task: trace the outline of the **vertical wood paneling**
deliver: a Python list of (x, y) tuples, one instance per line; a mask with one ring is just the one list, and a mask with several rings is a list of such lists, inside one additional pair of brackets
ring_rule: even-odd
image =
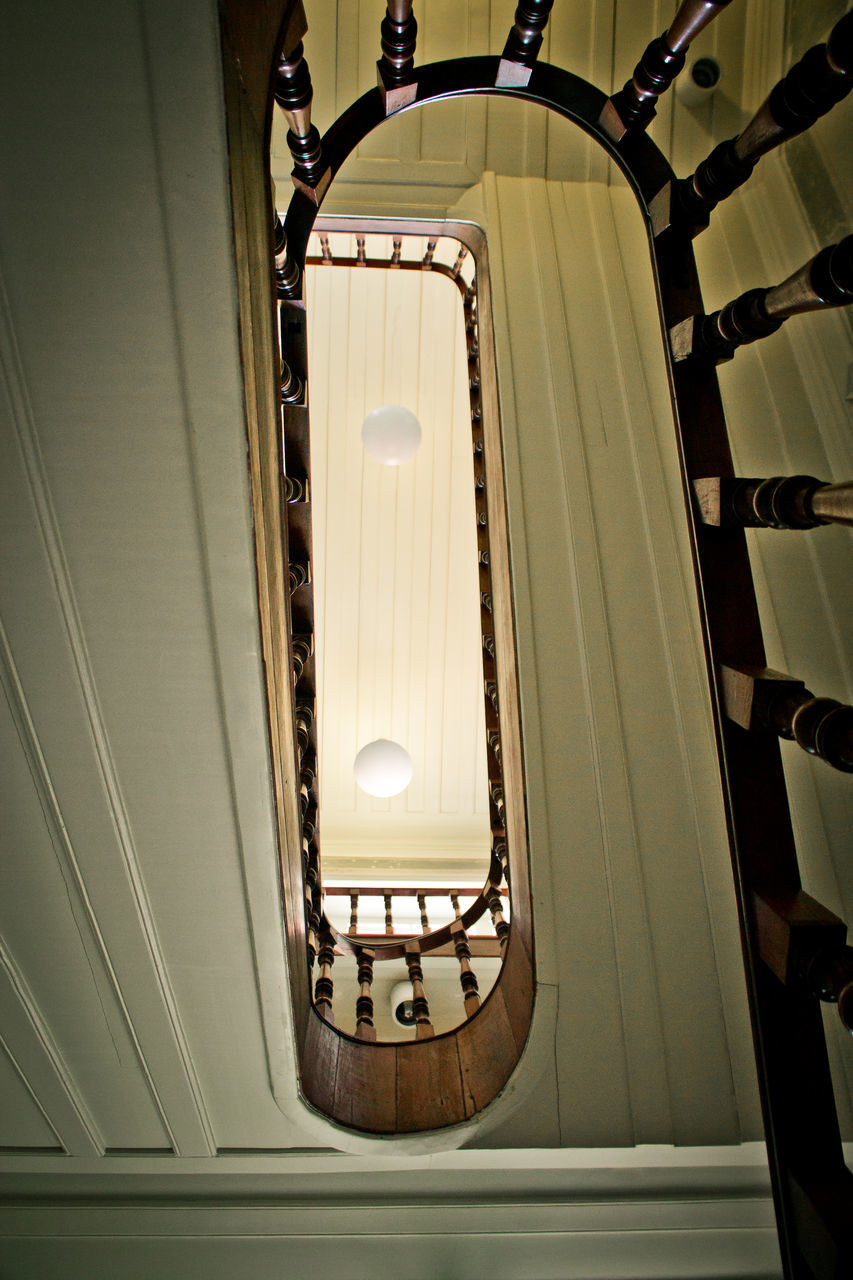
[[(535, 924), (540, 901), (552, 898), (559, 938), (560, 1044), (571, 1043), (594, 1027), (596, 1051), (559, 1061), (562, 1141), (585, 1141), (592, 1125), (609, 1124), (615, 1141), (700, 1141), (712, 1131), (734, 1136), (756, 1124), (749, 1059), (740, 1058), (742, 1116), (732, 1098), (730, 1054), (741, 1042), (729, 1037), (725, 1010), (742, 1007), (739, 973), (718, 965), (711, 925), (705, 862), (725, 870), (728, 856), (714, 778), (713, 748), (685, 558), (678, 545), (684, 516), (672, 524), (680, 495), (674, 468), (666, 468), (674, 493), (661, 484), (657, 447), (674, 448), (662, 356), (636, 337), (638, 327), (657, 329), (648, 271), (626, 275), (621, 260), (647, 254), (640, 216), (617, 240), (611, 201), (633, 199), (627, 192), (500, 180), (485, 187), (489, 237), (498, 225), (505, 290), (496, 307), (496, 327), (505, 331), (499, 365), (507, 449), (518, 453), (521, 487), (510, 486), (510, 526), (514, 560), (524, 557), (532, 600), (517, 598), (525, 745), (540, 727), (545, 744), (543, 808), (530, 807)], [(608, 1073), (609, 1116), (595, 1110), (603, 1073)], [(699, 1115), (691, 1093), (701, 1079), (701, 1093), (714, 1101)], [(697, 772), (695, 738), (707, 775)], [(681, 977), (685, 963), (692, 974), (689, 988)]]

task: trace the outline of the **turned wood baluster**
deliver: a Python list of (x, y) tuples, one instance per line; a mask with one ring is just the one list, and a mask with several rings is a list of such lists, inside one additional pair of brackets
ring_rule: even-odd
[(418, 27), (412, 12), (412, 0), (388, 0), (387, 11), (380, 28), (382, 57), (377, 64), (377, 80), (387, 116), (414, 101), (417, 93), (417, 85), (414, 79), (414, 60)]
[(526, 86), (530, 80), (533, 68), (543, 43), (543, 35), (553, 4), (553, 0), (521, 0), (514, 13), (514, 24), (509, 33), (502, 55), (496, 80), (496, 87)]
[(291, 645), (293, 661), (294, 684), (298, 684), (305, 666), (313, 652), (313, 640), (311, 636), (303, 635), (293, 635)]
[(288, 568), (288, 574), (290, 593), (292, 595), (302, 586), (307, 585), (310, 581), (310, 566), (305, 562), (290, 561)]
[(302, 400), (304, 387), (302, 381), (291, 369), (287, 362), (281, 359), (280, 392), (282, 404), (298, 403)]
[(485, 680), (485, 690), (486, 696), (496, 713), (499, 714), (498, 696), (497, 685), (493, 680)]
[(507, 885), (510, 886), (510, 877), (508, 853), (508, 847), (505, 839), (499, 838), (494, 840), (493, 845), (493, 854), (500, 864), (503, 874), (503, 878)]
[(430, 268), (432, 264), (436, 247), (437, 247), (437, 238), (429, 238), (425, 255), (422, 262), (422, 266), (426, 269)]
[(771, 669), (737, 668), (724, 665), (720, 667), (725, 712), (729, 718), (747, 730), (769, 730), (786, 739), (795, 740), (803, 750), (822, 759), (840, 771), (853, 772), (853, 708), (830, 698), (816, 697), (808, 690), (803, 682)]
[(318, 204), (331, 176), (324, 169), (319, 131), (311, 123), (311, 105), (313, 94), (308, 66), (305, 60), (301, 40), (293, 50), (281, 56), (274, 82), (274, 98), (284, 113), (288, 124), (287, 143), (294, 161), (292, 179), (295, 186)]
[(324, 933), (321, 938), (318, 956), (319, 971), (315, 984), (314, 1000), (317, 1012), (328, 1022), (334, 1024), (333, 1007), (334, 986), (332, 976), (332, 967), (334, 963), (334, 941), (330, 933)]
[(310, 703), (302, 701), (297, 703), (295, 710), (295, 724), (298, 756), (301, 764), (302, 757), (309, 748), (310, 740), (310, 733), (314, 717), (313, 707)]
[(365, 235), (356, 235), (357, 255), (357, 265), (362, 266), (366, 265)]
[(314, 784), (315, 776), (312, 770), (304, 765), (300, 771), (300, 805), (303, 818), (307, 815), (309, 809), (312, 803), (312, 791)]
[(401, 259), (402, 239), (398, 236), (394, 236), (392, 242), (392, 255), (390, 259), (390, 266), (394, 267), (399, 265)]
[(606, 105), (599, 122), (601, 126), (617, 142), (631, 129), (644, 129), (656, 115), (656, 101), (666, 91), (683, 68), (689, 44), (731, 0), (683, 0), (668, 30), (648, 45), (630, 80)]
[(502, 898), (496, 887), (490, 885), (487, 896), (487, 901), (493, 925), (499, 944), (502, 956), (505, 951), (509, 935), (509, 924), (504, 918), (502, 911)]
[(392, 913), (392, 894), (384, 894), (385, 920), (385, 934), (390, 936), (394, 934), (393, 918)]
[(296, 504), (308, 501), (308, 490), (307, 479), (300, 480), (288, 475), (283, 475), (283, 488), (285, 500), (288, 504)]
[(848, 1031), (853, 1030), (853, 949), (846, 944), (847, 927), (840, 918), (799, 888), (794, 893), (778, 898), (753, 894), (752, 911), (755, 933), (761, 959), (782, 983), (791, 986), (803, 985), (816, 998), (828, 1003), (836, 1003), (841, 1021)]
[(501, 826), (505, 828), (505, 809), (503, 788), (501, 782), (492, 781), (489, 788), (491, 798), (496, 808)]
[(495, 648), (494, 637), (491, 635), (484, 635), (483, 640), (483, 647), (487, 654), (493, 659), (495, 658)]
[(480, 1008), (480, 1000), (477, 979), (470, 965), (471, 952), (466, 931), (461, 921), (455, 921), (451, 926), (451, 936), (456, 954), (460, 967), (460, 980), (466, 1014), (469, 1018)]
[(490, 730), (487, 735), (487, 739), (488, 745), (492, 751), (499, 766), (501, 763), (501, 749), (500, 736), (498, 732), (494, 730)]
[(322, 259), (324, 263), (333, 264), (333, 256), (329, 244), (328, 234), (320, 234), (319, 237)]
[(461, 919), (461, 911), (458, 894), (452, 891), (449, 895), (456, 920)]
[(819, 951), (806, 969), (804, 977), (808, 986), (817, 997), (824, 1002), (837, 1004), (839, 1017), (847, 1030), (853, 1034), (853, 948), (845, 945), (834, 948), (827, 948)]
[(405, 955), (409, 979), (412, 985), (413, 993), (413, 1011), (415, 1019), (415, 1038), (418, 1040), (434, 1036), (434, 1029), (431, 1023), (428, 1001), (424, 990), (420, 951), (417, 940), (406, 944)]
[(786, 280), (775, 287), (751, 289), (712, 314), (691, 316), (670, 329), (670, 341), (673, 358), (676, 362), (691, 358), (716, 364), (731, 357), (737, 348), (775, 332), (787, 318), (795, 314), (847, 305), (853, 300), (853, 234), (836, 244), (825, 248)]
[(762, 479), (718, 477), (706, 477), (693, 480), (701, 521), (712, 526), (762, 527), (783, 530), (805, 530), (832, 523), (853, 526), (853, 482), (830, 484), (805, 475)]
[(358, 926), (358, 915), (359, 895), (357, 892), (350, 895), (350, 905), (351, 909), (350, 913), (349, 934), (356, 934)]
[(285, 233), (284, 222), (276, 215), (274, 223), (274, 263), (277, 297), (287, 299), (297, 297), (299, 293), (301, 276), (299, 266), (289, 254)]
[(826, 42), (812, 47), (774, 88), (739, 136), (719, 143), (692, 176), (675, 182), (671, 202), (666, 187), (662, 205), (657, 208), (653, 200), (652, 216), (656, 234), (661, 232), (671, 220), (687, 224), (694, 235), (708, 225), (711, 213), (718, 203), (729, 196), (748, 179), (759, 159), (776, 147), (809, 128), (847, 95), (853, 86), (853, 12), (849, 12), (837, 23)]
[(356, 1038), (360, 1040), (376, 1041), (376, 1032), (373, 1019), (374, 1015), (374, 1004), (371, 992), (375, 951), (361, 947), (357, 953), (359, 992), (356, 1004)]
[(426, 933), (430, 931), (430, 927), (427, 913), (426, 902), (426, 898), (424, 894), (418, 894), (417, 898), (420, 914), (420, 919), (422, 932)]
[(458, 276), (462, 265), (466, 257), (468, 252), (467, 248), (463, 244), (458, 251), (457, 257), (451, 269), (451, 275), (455, 280)]

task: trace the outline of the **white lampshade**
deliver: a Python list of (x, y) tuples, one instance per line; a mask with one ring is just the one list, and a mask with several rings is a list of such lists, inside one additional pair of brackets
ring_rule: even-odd
[(370, 412), (363, 422), (361, 431), (364, 448), (369, 455), (384, 465), (397, 466), (413, 458), (420, 444), (422, 432), (417, 417), (407, 408), (397, 405), (384, 405)]
[(401, 793), (411, 781), (413, 770), (412, 761), (407, 751), (397, 743), (386, 739), (378, 739), (364, 746), (356, 756), (353, 769), (356, 782), (363, 791), (375, 797), (389, 797)]

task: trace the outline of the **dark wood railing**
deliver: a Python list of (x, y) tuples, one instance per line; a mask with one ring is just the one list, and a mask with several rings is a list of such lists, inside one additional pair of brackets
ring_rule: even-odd
[[(740, 136), (716, 149), (688, 178), (678, 179), (645, 131), (660, 95), (672, 84), (697, 33), (727, 7), (728, 0), (684, 0), (664, 34), (650, 43), (623, 89), (611, 96), (538, 58), (550, 3), (520, 3), (502, 55), (416, 66), (411, 4), (391, 4), (382, 34), (381, 86), (355, 102), (318, 143), (311, 132), (301, 50), (301, 5), (288, 4), (276, 42), (266, 32), (277, 97), (288, 113), (296, 190), (284, 221), (265, 236), (283, 312), (281, 359), (264, 383), (258, 334), (269, 333), (269, 322), (243, 326), (250, 406), (259, 405), (262, 428), (249, 427), (257, 512), (259, 581), (264, 607), (281, 607), (281, 621), (264, 620), (276, 783), (283, 812), (283, 850), (297, 814), (286, 748), (295, 751), (294, 707), (301, 693), (280, 677), (283, 652), (304, 681), (312, 663), (310, 642), (300, 630), (299, 596), (310, 580), (286, 596), (275, 541), (279, 491), (298, 509), (310, 492), (306, 429), (299, 400), (284, 401), (288, 476), (281, 475), (278, 435), (269, 433), (270, 386), (304, 387), (306, 378), (301, 276), (316, 211), (328, 183), (362, 139), (396, 109), (454, 95), (505, 94), (541, 104), (581, 126), (626, 175), (646, 220), (667, 355), (727, 820), (762, 1103), (785, 1275), (794, 1280), (839, 1280), (853, 1273), (853, 1177), (844, 1162), (819, 1002), (834, 1002), (849, 1027), (853, 971), (844, 923), (802, 891), (778, 737), (799, 732), (807, 751), (832, 740), (836, 766), (847, 768), (849, 710), (810, 695), (801, 682), (768, 671), (743, 525), (803, 527), (798, 512), (824, 519), (850, 518), (845, 485), (781, 492), (773, 479), (734, 494), (734, 471), (715, 367), (744, 342), (773, 334), (783, 319), (800, 311), (845, 304), (850, 298), (850, 241), (829, 247), (781, 285), (752, 291), (709, 316), (704, 311), (691, 243), (718, 201), (733, 196), (761, 155), (810, 124), (847, 93), (851, 64), (849, 15), (779, 83)], [(457, 1032), (396, 1046), (369, 1042), (372, 947), (362, 950), (361, 1039), (339, 1036), (308, 1004), (304, 976), (295, 978), (294, 996), (305, 1095), (320, 1111), (357, 1128), (385, 1134), (452, 1123), (485, 1105), (507, 1079), (526, 1035), (532, 995), (532, 947), (525, 861), (517, 841), (520, 764), (512, 735), (500, 738), (505, 780), (490, 785), (493, 816), (505, 817), (513, 903), (502, 980)], [(260, 274), (264, 180), (248, 114), (257, 122), (262, 93), (253, 82), (240, 103), (233, 64), (257, 70), (259, 57), (239, 42), (244, 4), (228, 0), (237, 18), (229, 97), (233, 177), (238, 275), (244, 312)], [(309, 841), (306, 875), (287, 858), (283, 867), (291, 960), (310, 931), (300, 906), (312, 865)], [(484, 633), (483, 652), (495, 657), (502, 721), (513, 686), (493, 633)], [(280, 528), (297, 562), (310, 565), (309, 529)], [(481, 527), (504, 517), (490, 478), (488, 514)], [(405, 955), (414, 983), (420, 983), (418, 951)], [(418, 1024), (428, 1026), (428, 1013), (418, 993)], [(428, 243), (423, 265), (431, 265), (435, 247)], [(443, 1083), (424, 1091), (425, 1078)], [(260, 136), (268, 141), (268, 113)]]

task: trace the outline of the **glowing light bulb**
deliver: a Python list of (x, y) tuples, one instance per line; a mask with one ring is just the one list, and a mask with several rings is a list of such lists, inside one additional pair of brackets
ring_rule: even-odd
[(353, 769), (356, 782), (363, 791), (375, 797), (390, 797), (401, 793), (408, 786), (413, 774), (412, 761), (407, 751), (397, 743), (386, 739), (378, 739), (364, 746), (356, 756)]
[(409, 409), (398, 405), (383, 405), (371, 411), (364, 420), (361, 431), (363, 445), (367, 453), (377, 461), (388, 466), (397, 466), (413, 458), (421, 442), (422, 432), (417, 418)]

